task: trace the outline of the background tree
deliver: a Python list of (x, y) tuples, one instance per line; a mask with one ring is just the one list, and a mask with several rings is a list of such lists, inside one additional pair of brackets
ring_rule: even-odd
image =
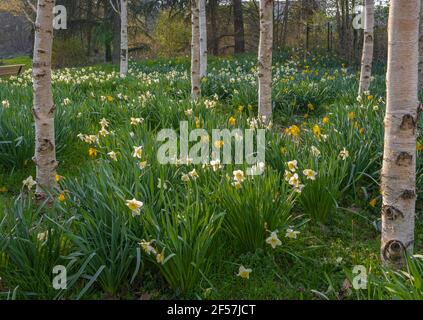
[(258, 112), (260, 117), (265, 117), (268, 122), (272, 114), (272, 61), (273, 39), (273, 0), (260, 0), (260, 39), (258, 57), (258, 74), (259, 84), (258, 88), (259, 102)]
[(191, 92), (193, 100), (196, 101), (199, 99), (201, 93), (200, 84), (200, 37), (199, 4), (199, 0), (191, 0), (191, 18), (192, 28), (191, 51)]
[(382, 212), (382, 225), (381, 256), (383, 262), (397, 267), (402, 265), (405, 252), (412, 253), (414, 241), (415, 208), (416, 196), (416, 137), (418, 106), (417, 82), (418, 78), (418, 44), (419, 26), (420, 0), (409, 0), (405, 1), (390, 1), (388, 36), (387, 102), (385, 120), (385, 130), (383, 164), (381, 175), (381, 190), (383, 199)]
[(111, 4), (116, 13), (120, 15), (120, 31), (121, 29), (120, 36), (120, 73), (121, 77), (125, 77), (128, 72), (128, 0), (120, 0), (120, 6), (116, 3), (115, 5), (111, 0)]
[(199, 17), (200, 47), (200, 77), (204, 77), (207, 76), (207, 56), (208, 52), (207, 45), (207, 31), (206, 8), (206, 0), (199, 0)]
[(372, 64), (373, 58), (374, 34), (373, 30), (374, 28), (374, 0), (365, 0), (365, 23), (363, 51), (362, 54), (361, 70), (359, 86), (359, 94), (369, 90), (371, 79)]

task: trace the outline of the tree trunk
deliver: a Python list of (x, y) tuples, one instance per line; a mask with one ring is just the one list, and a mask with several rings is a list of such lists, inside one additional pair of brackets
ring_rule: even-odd
[(288, 26), (289, 16), (289, 4), (290, 4), (289, 0), (286, 0), (285, 5), (284, 11), (283, 26), (282, 45), (283, 49), (284, 48), (286, 47), (287, 37)]
[(46, 191), (50, 190), (56, 186), (56, 182), (55, 178), (57, 165), (55, 150), (55, 145), (54, 114), (55, 108), (53, 100), (51, 78), (51, 61), (53, 37), (53, 8), (55, 4), (55, 0), (38, 0), (37, 13), (35, 28), (34, 55), (33, 60), (33, 114), (35, 122), (35, 154), (33, 159), (36, 166), (36, 182), (37, 180), (36, 194), (37, 198), (41, 199), (46, 198)]
[(388, 58), (387, 81), (387, 103), (385, 121), (385, 130), (383, 164), (381, 175), (381, 190), (383, 198), (382, 219), (381, 258), (385, 264), (400, 268), (404, 262), (404, 252), (413, 253), (416, 192), (416, 140), (418, 105), (417, 85), (418, 77), (418, 44), (420, 0), (408, 0), (406, 1), (391, 1), (388, 26)]
[(245, 51), (245, 43), (244, 26), (243, 13), (242, 0), (233, 0), (233, 4), (234, 24), (234, 53), (237, 54), (244, 53)]
[(128, 19), (127, 4), (127, 0), (121, 0), (121, 9), (120, 13), (121, 17), (121, 42), (120, 65), (120, 76), (125, 78), (128, 72)]
[(210, 0), (209, 3), (210, 11), (209, 9), (210, 15), (211, 35), (211, 45), (213, 54), (216, 56), (219, 54), (219, 37), (218, 33), (219, 33), (217, 22), (218, 8), (218, 0)]
[(421, 0), (420, 18), (419, 29), (419, 61), (418, 72), (419, 70), (418, 77), (418, 89), (419, 91), (423, 89), (423, 0)]
[(200, 82), (200, 42), (199, 9), (199, 0), (191, 0), (192, 39), (191, 40), (191, 89), (192, 99), (197, 102), (200, 97), (201, 93)]
[(206, 77), (207, 75), (207, 33), (206, 10), (206, 0), (199, 0), (199, 21), (200, 43), (200, 77)]
[(259, 102), (259, 108), (258, 106), (259, 115), (262, 119), (264, 117), (266, 121), (269, 121), (272, 114), (272, 66), (273, 22), (273, 0), (260, 0), (260, 36), (259, 45), (258, 62)]
[(374, 0), (365, 0), (365, 24), (364, 37), (362, 57), (361, 66), (361, 71), (359, 87), (359, 94), (369, 90), (371, 80), (372, 64), (373, 59), (374, 39)]
[(113, 64), (119, 64), (120, 62), (121, 41), (120, 40), (120, 21), (121, 19), (119, 13), (118, 13), (113, 10), (112, 11), (112, 19), (113, 23), (112, 27), (113, 37), (112, 45), (113, 47), (112, 54), (112, 58)]

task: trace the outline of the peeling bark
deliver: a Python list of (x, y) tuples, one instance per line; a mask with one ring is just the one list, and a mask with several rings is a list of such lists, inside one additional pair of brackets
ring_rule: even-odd
[(206, 0), (199, 0), (199, 19), (200, 41), (200, 77), (202, 78), (207, 76), (207, 56), (208, 52), (207, 45), (207, 31), (206, 8)]
[(392, 1), (389, 15), (388, 36), (387, 104), (385, 120), (385, 133), (381, 188), (383, 198), (382, 217), (381, 257), (383, 262), (394, 267), (401, 267), (404, 263), (404, 253), (412, 253), (414, 240), (415, 207), (416, 197), (416, 131), (418, 107), (419, 107), (417, 86), (418, 78), (418, 51), (420, 0), (408, 0), (406, 1)]
[(55, 150), (54, 121), (54, 113), (55, 109), (53, 100), (51, 80), (51, 62), (53, 35), (53, 9), (55, 4), (55, 0), (38, 0), (37, 12), (37, 16), (35, 24), (35, 34), (33, 64), (33, 109), (32, 111), (35, 122), (35, 154), (33, 159), (36, 165), (36, 182), (37, 180), (36, 194), (37, 198), (46, 198), (46, 191), (50, 190), (56, 186), (56, 182), (55, 178), (57, 165)]
[(260, 0), (260, 35), (258, 59), (258, 82), (259, 86), (258, 90), (259, 100), (258, 112), (260, 117), (265, 117), (266, 121), (270, 120), (272, 113), (272, 60), (273, 38), (273, 0)]
[(192, 99), (197, 102), (200, 97), (201, 93), (200, 82), (200, 32), (199, 9), (199, 0), (191, 0), (191, 17), (192, 29), (191, 52), (191, 89)]
[(365, 24), (364, 37), (362, 57), (361, 66), (361, 70), (359, 88), (359, 94), (369, 90), (371, 79), (373, 57), (374, 43), (374, 0), (365, 0)]
[(126, 76), (128, 72), (128, 24), (127, 1), (129, 0), (121, 0), (121, 10), (120, 14), (121, 18), (121, 44), (120, 67), (120, 73), (121, 77), (126, 77)]

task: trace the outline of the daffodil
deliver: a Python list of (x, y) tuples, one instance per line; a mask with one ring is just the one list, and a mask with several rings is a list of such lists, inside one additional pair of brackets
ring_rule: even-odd
[(297, 239), (297, 238), (300, 233), (300, 231), (296, 231), (291, 228), (288, 228), (286, 231), (285, 237), (292, 239)]
[(196, 180), (199, 176), (197, 172), (196, 173), (196, 169), (193, 169), (192, 171), (188, 173), (190, 177), (194, 180)]
[(288, 169), (292, 172), (296, 172), (296, 171), (298, 168), (298, 164), (297, 160), (293, 160), (288, 162), (287, 163)]
[(340, 151), (339, 156), (342, 160), (346, 160), (349, 156), (349, 154), (348, 150), (345, 149), (347, 148), (342, 148), (344, 149)]
[(183, 182), (188, 182), (190, 181), (190, 177), (189, 174), (182, 174), (181, 179)]
[(141, 169), (145, 169), (147, 165), (147, 161), (142, 161), (140, 162), (139, 163), (139, 168)]
[(232, 117), (230, 117), (228, 121), (229, 124), (234, 126), (235, 124), (236, 126), (236, 118)]
[(219, 149), (223, 147), (224, 143), (224, 141), (222, 140), (218, 140), (214, 142), (214, 146)]
[(155, 256), (156, 252), (156, 251), (152, 245), (152, 244), (154, 240), (148, 242), (145, 240), (141, 240), (141, 242), (139, 244), (145, 253), (146, 252), (149, 256), (152, 252)]
[(282, 243), (278, 237), (276, 231), (273, 231), (270, 236), (266, 239), (266, 243), (268, 243), (274, 250), (278, 245), (279, 247)]
[(30, 176), (24, 180), (23, 181), (23, 186), (28, 188), (28, 190), (33, 189), (31, 188), (37, 184), (35, 180), (34, 180), (32, 176)]
[(233, 177), (234, 181), (241, 183), (244, 181), (244, 172), (241, 170), (237, 170), (233, 171)]
[(322, 154), (321, 153), (319, 149), (317, 147), (313, 146), (311, 148), (311, 152), (313, 156), (318, 157)]
[(375, 206), (376, 208), (377, 202), (377, 198), (373, 198), (375, 199), (372, 199), (369, 203), (370, 206), (374, 208)]
[(64, 202), (65, 200), (65, 193), (63, 192), (62, 191), (58, 197), (58, 199), (60, 202)]
[(97, 149), (93, 148), (89, 148), (88, 153), (90, 157), (96, 157), (97, 155)]
[(162, 264), (163, 264), (165, 259), (164, 250), (166, 249), (163, 249), (161, 253), (157, 253), (156, 255), (156, 259), (157, 263)]
[(314, 171), (310, 169), (307, 169), (303, 170), (303, 174), (307, 177), (305, 178), (311, 180), (316, 180), (317, 172)]
[(105, 118), (102, 118), (99, 123), (103, 128), (108, 127), (109, 123)]
[(136, 126), (143, 123), (144, 121), (144, 119), (143, 118), (139, 118), (131, 117), (130, 122), (130, 124)]
[(126, 204), (128, 208), (132, 211), (132, 216), (134, 217), (138, 215), (140, 215), (140, 211), (144, 204), (143, 202), (139, 201), (134, 198), (131, 200), (126, 200)]
[(141, 146), (133, 146), (134, 150), (132, 155), (133, 157), (141, 159), (142, 155), (143, 147)]
[(37, 234), (37, 239), (38, 241), (42, 242), (48, 239), (49, 233), (48, 231), (44, 231), (46, 232), (41, 232)]
[(245, 268), (242, 264), (239, 268), (239, 270), (237, 276), (238, 276), (244, 279), (249, 279), (250, 275), (250, 274), (252, 271), (253, 270), (249, 268)]
[(108, 152), (107, 154), (113, 161), (117, 161), (117, 153), (113, 151)]
[(313, 129), (313, 133), (316, 138), (320, 138), (321, 134), (321, 130), (319, 125), (315, 124), (317, 125), (314, 125), (312, 131)]
[(288, 181), (290, 185), (295, 187), (299, 185), (300, 183), (299, 177), (297, 173), (293, 174), (290, 178), (289, 181)]
[(2, 106), (5, 108), (9, 108), (10, 106), (10, 104), (8, 100), (3, 100), (2, 102)]

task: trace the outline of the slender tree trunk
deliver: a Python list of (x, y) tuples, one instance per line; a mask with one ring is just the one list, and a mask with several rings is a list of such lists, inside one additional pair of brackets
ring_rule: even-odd
[(206, 0), (198, 0), (199, 2), (199, 15), (200, 49), (200, 77), (206, 77), (207, 75), (207, 32), (206, 9)]
[(361, 66), (361, 71), (359, 87), (359, 94), (369, 90), (371, 79), (372, 64), (373, 60), (374, 38), (374, 0), (365, 0), (365, 24), (364, 37), (362, 57)]
[(287, 37), (288, 26), (289, 16), (289, 9), (290, 1), (288, 0), (286, 0), (285, 5), (284, 11), (283, 28), (282, 43), (282, 47), (286, 47)]
[(53, 100), (51, 78), (51, 61), (53, 37), (53, 8), (55, 4), (55, 0), (38, 0), (36, 23), (35, 24), (35, 37), (33, 63), (33, 114), (35, 122), (35, 154), (33, 159), (36, 165), (36, 179), (37, 183), (36, 192), (37, 198), (46, 198), (46, 191), (50, 190), (56, 186), (56, 170), (58, 163), (56, 160), (55, 147), (54, 113), (55, 109)]
[(270, 121), (272, 113), (272, 66), (273, 22), (273, 0), (260, 0), (260, 35), (258, 59), (258, 78), (259, 86), (258, 90), (259, 100), (259, 107), (258, 109), (260, 117), (265, 117), (266, 121)]
[(191, 89), (192, 99), (197, 102), (200, 97), (201, 93), (200, 82), (200, 45), (199, 6), (199, 0), (191, 0), (191, 15), (192, 29), (191, 52)]
[(402, 266), (404, 262), (403, 257), (405, 252), (413, 253), (416, 192), (416, 139), (418, 108), (417, 84), (418, 80), (418, 44), (420, 0), (408, 0), (406, 1), (391, 1), (388, 26), (388, 58), (387, 81), (387, 103), (385, 121), (385, 130), (383, 164), (381, 175), (381, 190), (383, 198), (382, 219), (381, 258), (385, 264), (397, 267)]
[(121, 41), (120, 40), (120, 21), (121, 19), (119, 13), (115, 12), (112, 8), (112, 19), (113, 23), (112, 27), (113, 31), (113, 39), (112, 44), (113, 48), (112, 53), (112, 58), (113, 64), (119, 64), (120, 62)]
[(128, 19), (127, 4), (127, 0), (121, 0), (121, 9), (120, 13), (121, 19), (121, 43), (120, 66), (120, 76), (125, 78), (128, 72)]
[(217, 23), (218, 5), (218, 0), (210, 0), (209, 3), (210, 11), (209, 9), (210, 15), (211, 35), (211, 40), (212, 52), (216, 57), (219, 53), (219, 31)]
[(245, 43), (244, 26), (243, 13), (242, 0), (233, 0), (233, 4), (234, 24), (234, 46), (235, 44), (234, 53), (237, 54), (244, 53), (245, 51)]
[(423, 0), (421, 0), (420, 18), (419, 29), (419, 64), (418, 68), (419, 72), (418, 77), (418, 89), (419, 91), (423, 89)]

